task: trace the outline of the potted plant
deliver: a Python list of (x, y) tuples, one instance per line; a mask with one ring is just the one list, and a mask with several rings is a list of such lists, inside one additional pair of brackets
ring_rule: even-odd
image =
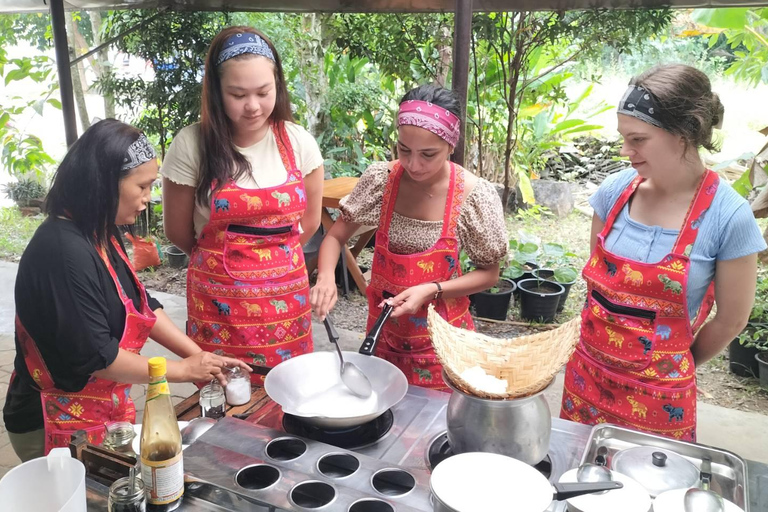
[(474, 303), (475, 313), (477, 317), (498, 320), (505, 320), (516, 285), (512, 280), (504, 278), (499, 278), (497, 284), (489, 289), (474, 294)]
[[(533, 278), (533, 271), (539, 267), (536, 263), (538, 255), (539, 249), (537, 244), (530, 242), (519, 242), (514, 239), (510, 239), (508, 247), (507, 261), (501, 273), (502, 277), (512, 280), (517, 285), (521, 280)], [(519, 296), (519, 286), (515, 291), (515, 296)]]
[[(768, 360), (765, 354), (768, 349), (768, 269), (760, 268), (758, 271), (757, 284), (754, 304), (746, 328), (737, 338), (732, 341), (729, 347), (729, 368), (732, 373), (745, 377), (753, 376), (758, 377), (760, 370), (760, 362)], [(760, 352), (764, 353), (759, 360), (757, 356)]]
[(758, 373), (759, 375), (760, 386), (764, 389), (768, 390), (768, 345), (759, 345), (757, 354), (755, 355), (755, 359), (758, 363), (759, 369)]
[(41, 182), (34, 178), (26, 177), (22, 177), (16, 181), (8, 183), (3, 186), (3, 191), (6, 197), (14, 201), (22, 212), (26, 215), (32, 215), (40, 213), (40, 208), (47, 193), (47, 189)]
[(540, 257), (541, 267), (533, 271), (533, 277), (556, 282), (562, 285), (565, 291), (561, 297), (557, 307), (558, 314), (563, 311), (571, 286), (578, 280), (578, 272), (573, 265), (575, 254), (568, 251), (562, 244), (548, 243), (544, 243), (542, 249), (542, 253)]
[(520, 280), (517, 284), (520, 296), (520, 310), (521, 318), (525, 320), (536, 321), (544, 323), (549, 323), (553, 322), (557, 313), (557, 308), (561, 298), (564, 294), (565, 290), (563, 286), (557, 282), (535, 278)]

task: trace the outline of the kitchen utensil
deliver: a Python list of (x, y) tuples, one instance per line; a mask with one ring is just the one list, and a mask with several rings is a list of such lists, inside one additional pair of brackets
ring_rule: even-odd
[(725, 506), (722, 497), (711, 491), (700, 489), (692, 488), (687, 490), (684, 496), (684, 506), (685, 512), (724, 512)]
[(371, 383), (364, 373), (357, 366), (350, 362), (345, 362), (340, 348), (338, 344), (339, 336), (329, 316), (326, 316), (323, 322), (330, 340), (335, 347), (340, 361), (340, 373), (341, 379), (350, 392), (359, 397), (364, 398), (371, 396), (372, 392)]
[[(651, 507), (651, 498), (647, 491), (635, 480), (625, 475), (611, 471), (608, 471), (612, 480), (623, 483), (623, 488), (607, 492), (594, 493), (567, 499), (568, 512), (648, 512)], [(569, 470), (560, 477), (559, 482), (568, 483), (579, 481), (579, 472), (584, 465), (579, 468)], [(590, 465), (585, 467), (601, 468), (596, 465)]]
[(30, 460), (10, 470), (0, 481), (0, 509), (10, 511), (82, 512), (87, 510), (86, 500), (85, 467), (79, 460), (72, 458), (68, 448), (53, 448), (47, 456)]
[(251, 397), (251, 389), (250, 376), (238, 366), (228, 368), (225, 367), (227, 383), (225, 387), (226, 402), (232, 406), (244, 405), (250, 401)]
[(671, 451), (651, 446), (639, 446), (622, 450), (615, 454), (612, 459), (611, 466), (612, 470), (629, 476), (645, 487), (653, 498), (668, 490), (686, 488), (696, 485), (699, 479), (699, 470), (691, 462)]
[[(505, 339), (491, 337), (451, 325), (436, 312), (431, 304), (427, 313), (428, 328), (436, 353), (448, 376), (455, 386), (468, 394), (484, 398), (499, 399), (526, 397), (538, 392), (547, 387), (570, 357), (578, 340), (580, 319), (576, 318), (555, 329), (521, 337)], [(476, 388), (461, 377), (462, 372), (479, 365), (487, 375), (507, 381), (506, 393), (499, 394)]]
[[(653, 502), (653, 512), (689, 512), (686, 506), (685, 498), (687, 493), (692, 489), (674, 489), (676, 490), (667, 491), (656, 497)], [(744, 512), (744, 510), (732, 502), (723, 498), (724, 512)], [(694, 510), (704, 512), (708, 510), (702, 507)], [(699, 489), (694, 489), (699, 491)]]
[[(577, 481), (582, 483), (595, 482), (606, 482), (613, 481), (613, 474), (609, 469), (601, 465), (586, 463), (577, 468)], [(607, 491), (603, 491), (602, 495)]]
[(475, 452), (486, 452), (506, 455), (533, 465), (541, 461), (548, 454), (551, 429), (551, 413), (543, 390), (529, 397), (504, 400), (494, 400), (482, 398), (465, 393), (454, 384), (444, 370), (443, 377), (445, 382), (453, 391), (447, 409), (447, 433), (450, 445), (454, 453)]
[(314, 352), (289, 359), (276, 366), (266, 377), (264, 387), (270, 398), (281, 406), (284, 412), (300, 417), (309, 424), (331, 429), (345, 428), (360, 425), (376, 418), (395, 405), (404, 397), (408, 389), (408, 382), (401, 370), (386, 360), (351, 352), (344, 352), (345, 360), (354, 363), (369, 377), (373, 390), (372, 396), (364, 399), (353, 395), (346, 390), (337, 369), (338, 356), (330, 352)]
[(479, 512), (509, 510), (517, 512), (544, 512), (554, 500), (562, 500), (589, 493), (606, 490), (623, 488), (622, 482), (592, 483), (558, 483), (552, 486), (544, 476), (531, 466), (513, 458), (497, 454), (476, 452), (455, 455), (443, 461), (434, 469), (430, 478), (430, 485), (434, 498), (434, 512)]
[[(366, 336), (359, 350), (359, 354), (369, 355), (373, 355), (384, 325), (394, 309), (390, 304), (385, 304), (376, 321)], [(395, 295), (385, 290), (382, 293), (383, 298), (386, 299), (393, 298)]]
[(211, 418), (203, 417), (191, 419), (189, 422), (181, 431), (182, 439), (182, 445), (189, 445), (193, 443), (204, 433), (216, 424), (216, 420)]

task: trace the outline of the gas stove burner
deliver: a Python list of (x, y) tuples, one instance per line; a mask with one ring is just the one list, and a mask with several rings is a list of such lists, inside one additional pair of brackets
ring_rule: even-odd
[[(446, 432), (437, 437), (430, 445), (427, 456), (429, 470), (432, 471), (441, 462), (454, 454), (450, 446)], [(544, 459), (533, 467), (548, 479), (552, 476), (552, 463), (549, 453)]]
[(345, 449), (358, 449), (373, 444), (384, 436), (392, 428), (394, 417), (392, 410), (388, 410), (378, 417), (362, 425), (341, 429), (331, 429), (310, 425), (297, 416), (287, 414), (283, 415), (282, 425), (285, 432)]

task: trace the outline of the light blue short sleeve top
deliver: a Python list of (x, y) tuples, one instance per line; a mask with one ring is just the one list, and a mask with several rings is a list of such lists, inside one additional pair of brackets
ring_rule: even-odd
[[(691, 265), (688, 281), (687, 296), (689, 312), (692, 320), (701, 304), (709, 284), (714, 278), (716, 261), (734, 259), (765, 250), (766, 244), (747, 201), (736, 193), (729, 184), (721, 180), (712, 203), (699, 228), (697, 237), (690, 255)], [(644, 263), (655, 263), (660, 261), (671, 251), (680, 230), (664, 229), (659, 226), (648, 226), (635, 221), (630, 217), (628, 203), (618, 215), (606, 240), (606, 250), (619, 256)], [(611, 209), (623, 191), (638, 174), (631, 168), (608, 176), (589, 201), (595, 212), (604, 223)]]

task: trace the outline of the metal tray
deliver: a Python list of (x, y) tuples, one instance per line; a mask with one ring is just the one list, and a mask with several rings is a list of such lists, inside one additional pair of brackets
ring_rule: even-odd
[[(253, 504), (265, 505), (264, 510), (299, 511), (310, 509), (338, 512), (373, 510), (389, 510), (399, 512), (432, 512), (429, 472), (406, 468), (357, 453), (228, 417), (222, 419), (184, 451), (184, 466), (186, 477), (205, 485), (244, 497)], [(236, 482), (241, 469), (251, 466), (268, 467), (276, 477), (263, 482), (255, 488), (244, 487)], [(330, 492), (334, 496), (326, 503), (303, 503), (298, 498), (315, 499)], [(350, 469), (347, 465), (351, 459), (339, 462), (338, 458), (351, 456), (359, 462), (359, 467), (349, 473)], [(291, 460), (284, 460), (282, 456), (300, 454)], [(285, 453), (274, 448), (283, 442)], [(297, 492), (308, 484), (316, 486)], [(298, 447), (290, 446), (291, 442), (298, 443)], [(412, 489), (404, 492), (412, 484)]]
[(682, 456), (699, 468), (704, 457), (709, 456), (712, 462), (712, 479), (711, 488), (720, 495), (739, 506), (746, 512), (750, 511), (748, 495), (748, 482), (747, 465), (745, 460), (732, 452), (699, 444), (690, 443), (632, 430), (609, 424), (593, 426), (580, 463), (594, 462), (601, 447), (607, 448), (607, 464), (610, 469), (614, 454), (621, 450), (638, 446), (651, 446), (670, 450)]

